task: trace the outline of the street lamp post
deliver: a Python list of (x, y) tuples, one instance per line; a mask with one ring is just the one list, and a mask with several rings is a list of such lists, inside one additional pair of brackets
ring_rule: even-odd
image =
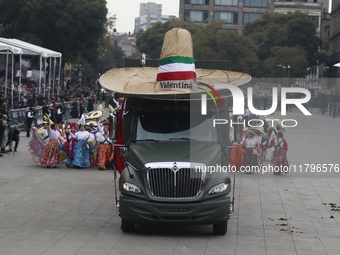
[(288, 87), (289, 83), (290, 71), (291, 66), (289, 65), (284, 65), (280, 64), (278, 65), (277, 66), (277, 67), (281, 67), (282, 69), (283, 85), (287, 87)]

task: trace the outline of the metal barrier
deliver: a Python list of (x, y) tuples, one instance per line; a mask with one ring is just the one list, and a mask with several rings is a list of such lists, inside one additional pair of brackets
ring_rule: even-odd
[[(29, 109), (28, 106), (27, 108), (13, 109), (9, 110), (8, 113), (10, 120), (10, 125), (12, 126), (16, 126), (21, 130), (25, 130), (26, 128), (26, 115)], [(62, 105), (64, 108), (64, 119), (68, 120), (66, 119), (72, 118), (71, 113), (73, 106), (75, 102), (78, 104), (76, 105), (78, 114), (79, 114), (80, 106), (78, 102), (77, 101), (68, 101), (70, 102), (57, 103), (57, 105)], [(37, 126), (41, 125), (43, 122), (42, 106), (38, 106), (36, 107), (31, 107), (35, 110), (36, 114), (36, 119), (35, 117), (34, 125)], [(85, 110), (87, 107), (89, 97), (84, 99), (85, 103)], [(50, 110), (54, 106), (50, 105), (49, 105)]]

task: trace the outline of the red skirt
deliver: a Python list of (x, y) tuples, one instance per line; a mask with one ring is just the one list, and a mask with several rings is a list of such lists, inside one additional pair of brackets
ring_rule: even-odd
[(98, 169), (103, 170), (104, 170), (112, 165), (113, 155), (114, 155), (113, 146), (112, 144), (100, 144), (97, 157), (98, 159)]
[(40, 164), (41, 165), (45, 167), (55, 166), (59, 165), (60, 161), (60, 142), (57, 140), (51, 141), (53, 140), (49, 140), (44, 149), (43, 155), (39, 162)]

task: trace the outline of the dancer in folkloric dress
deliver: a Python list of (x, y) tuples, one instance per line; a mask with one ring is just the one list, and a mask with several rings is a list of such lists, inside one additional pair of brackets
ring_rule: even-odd
[(91, 142), (94, 138), (92, 134), (89, 132), (85, 130), (85, 125), (81, 124), (80, 123), (79, 130), (79, 131), (74, 134), (70, 134), (72, 138), (75, 138), (77, 142), (76, 143), (74, 150), (74, 155), (73, 166), (78, 168), (82, 168), (87, 167), (85, 168), (91, 167), (90, 156), (90, 151), (92, 146)]
[(53, 166), (51, 167), (56, 167), (59, 165), (60, 161), (60, 144), (66, 142), (66, 141), (60, 134), (56, 129), (56, 124), (51, 124), (53, 125), (48, 125), (48, 136), (47, 140), (48, 140), (47, 144), (45, 145), (43, 155), (39, 162), (40, 164), (41, 165), (47, 168)]
[(277, 137), (273, 138), (270, 142), (268, 146), (269, 147), (274, 147), (274, 149), (272, 161), (274, 168), (275, 166), (276, 171), (274, 171), (274, 174), (280, 174), (283, 172), (287, 173), (288, 167), (288, 161), (287, 157), (288, 145), (287, 141), (283, 138), (283, 133), (281, 132), (277, 132)]
[(100, 143), (99, 147), (98, 156), (98, 169), (103, 170), (104, 170), (111, 166), (112, 164), (114, 153), (114, 146), (113, 142), (110, 138), (109, 131), (108, 127), (104, 126), (103, 131), (99, 137), (98, 142)]

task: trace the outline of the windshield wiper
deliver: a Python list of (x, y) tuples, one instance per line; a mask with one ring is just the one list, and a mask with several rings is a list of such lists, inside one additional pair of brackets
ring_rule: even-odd
[(159, 142), (159, 140), (151, 139), (137, 139), (139, 140), (134, 140), (134, 142), (146, 141), (149, 142)]
[(170, 141), (175, 140), (180, 140), (193, 141), (197, 141), (197, 139), (183, 138), (169, 138)]

